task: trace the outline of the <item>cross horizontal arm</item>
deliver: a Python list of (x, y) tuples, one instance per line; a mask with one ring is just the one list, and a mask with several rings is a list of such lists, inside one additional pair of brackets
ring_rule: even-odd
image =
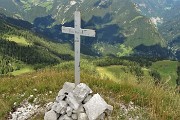
[(62, 26), (62, 33), (75, 34), (75, 29), (71, 27), (66, 27)]
[(84, 36), (95, 37), (95, 30), (86, 29), (82, 29), (82, 31), (81, 35)]

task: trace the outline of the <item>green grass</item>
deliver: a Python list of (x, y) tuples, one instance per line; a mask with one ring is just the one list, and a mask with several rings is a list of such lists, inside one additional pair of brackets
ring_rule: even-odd
[(35, 71), (32, 67), (25, 67), (19, 70), (14, 71), (9, 74), (11, 74), (15, 76), (20, 75), (25, 73), (29, 73)]
[(112, 65), (114, 66), (102, 67), (98, 67), (97, 70), (100, 74), (102, 78), (103, 77), (107, 77), (117, 82), (128, 82), (130, 80), (131, 82), (135, 82), (136, 80), (136, 76), (131, 73), (130, 73), (129, 69), (125, 66), (117, 65)]
[[(120, 82), (122, 83), (115, 82), (108, 78), (102, 78), (98, 73), (98, 71), (96, 71), (96, 67), (91, 64), (87, 61), (82, 61), (81, 70), (81, 81), (87, 84), (95, 93), (99, 93), (108, 103), (114, 106), (114, 108), (111, 118), (115, 120), (121, 117), (120, 108), (119, 103), (128, 103), (132, 101), (137, 105), (141, 107), (147, 109), (141, 113), (142, 119), (151, 120), (176, 120), (180, 119), (180, 96), (174, 92), (174, 90), (166, 88), (154, 86), (152, 82), (146, 78), (143, 79), (147, 80), (139, 84), (132, 82)], [(38, 104), (43, 105), (48, 102), (53, 101), (58, 92), (66, 81), (72, 82), (74, 81), (74, 77), (73, 62), (67, 62), (52, 68), (49, 68), (37, 71), (38, 72), (29, 73), (14, 77), (10, 76), (0, 78), (1, 83), (0, 86), (0, 119), (4, 120), (7, 116), (9, 111), (10, 111), (15, 107), (13, 102), (17, 102), (17, 107), (26, 97), (27, 99), (30, 95), (34, 95), (34, 97), (38, 97), (39, 101)], [(121, 70), (121, 67), (114, 66), (110, 66), (104, 74), (110, 71)], [(36, 116), (31, 120), (43, 120), (43, 113)], [(52, 94), (48, 93), (52, 90)], [(21, 96), (21, 95), (25, 93), (25, 96)], [(114, 73), (119, 75), (119, 72)], [(37, 88), (37, 91), (32, 90)], [(130, 77), (128, 81), (131, 81)]]
[(147, 79), (152, 81), (153, 78), (150, 76), (149, 72), (150, 70), (146, 68), (142, 68), (142, 70), (144, 74), (141, 78), (141, 81), (139, 81), (138, 77), (133, 73), (131, 72), (129, 67), (128, 66), (118, 65), (113, 65), (109, 66), (103, 67), (98, 67), (96, 68), (99, 73), (102, 79), (103, 78), (108, 78), (116, 82), (121, 83), (125, 83), (123, 82), (128, 83), (128, 82), (132, 83), (135, 83), (143, 81), (147, 81), (145, 80)]
[(31, 45), (31, 44), (27, 42), (27, 41), (24, 37), (14, 36), (10, 36), (6, 38), (10, 41), (16, 42), (18, 44), (26, 46)]
[(118, 44), (116, 45), (111, 45), (107, 43), (99, 42), (101, 43), (97, 43), (93, 45), (93, 48), (99, 52), (97, 53), (101, 53), (103, 55), (107, 55), (112, 54), (116, 55), (117, 53), (118, 51), (119, 53), (119, 48)]
[(130, 47), (126, 47), (125, 45), (121, 44), (119, 48), (120, 50), (121, 51), (117, 53), (117, 56), (120, 57), (124, 56), (128, 56), (133, 53), (133, 49)]
[(160, 61), (153, 63), (153, 66), (152, 64), (151, 69), (157, 70), (160, 74), (162, 78), (163, 82), (167, 83), (174, 86), (176, 85), (177, 73), (177, 69), (178, 63), (179, 62), (175, 61), (163, 60), (165, 61)]
[(53, 5), (54, 4), (50, 1), (46, 2), (40, 4), (41, 7), (45, 7), (46, 8), (46, 12), (47, 12), (52, 9)]
[(43, 46), (44, 46), (50, 49), (51, 50), (56, 52), (60, 54), (69, 54), (73, 56), (74, 55), (74, 51), (70, 50), (73, 49), (70, 47), (72, 46), (67, 43), (59, 43), (49, 42), (41, 40), (37, 41)]

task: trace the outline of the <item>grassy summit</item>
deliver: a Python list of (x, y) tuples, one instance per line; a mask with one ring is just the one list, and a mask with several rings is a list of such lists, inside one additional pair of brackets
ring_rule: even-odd
[[(162, 87), (155, 86), (153, 82), (147, 77), (144, 77), (141, 83), (133, 82), (131, 77), (125, 76), (130, 80), (123, 82), (119, 83), (106, 76), (107, 77), (102, 77), (98, 71), (96, 71), (96, 66), (95, 66), (87, 61), (82, 61), (81, 72), (81, 80), (85, 83), (90, 86), (95, 93), (99, 93), (105, 98), (108, 103), (114, 106), (114, 110), (112, 114), (112, 119), (125, 119), (126, 115), (123, 115), (123, 112), (121, 111), (120, 104), (128, 105), (130, 101), (134, 102), (135, 106), (138, 106), (138, 110), (132, 111), (127, 114), (130, 116), (138, 116), (142, 119), (148, 119), (158, 120), (167, 119), (165, 120), (174, 119), (179, 119), (180, 110), (179, 112), (180, 104), (180, 96), (174, 92), (174, 90)], [(10, 111), (18, 106), (23, 100), (27, 98), (31, 95), (34, 97), (29, 100), (30, 103), (32, 103), (36, 97), (38, 101), (34, 103), (43, 106), (47, 102), (53, 101), (59, 90), (61, 89), (64, 82), (68, 81), (73, 82), (74, 79), (73, 62), (67, 62), (69, 63), (64, 63), (54, 67), (36, 71), (36, 72), (26, 74), (14, 77), (10, 76), (5, 77), (0, 79), (1, 82), (0, 87), (0, 105), (2, 106), (0, 110), (0, 119), (5, 119)], [(30, 119), (35, 120), (43, 120), (43, 112), (42, 114), (38, 114)], [(138, 79), (132, 78), (136, 81)], [(121, 71), (119, 74), (123, 74)]]

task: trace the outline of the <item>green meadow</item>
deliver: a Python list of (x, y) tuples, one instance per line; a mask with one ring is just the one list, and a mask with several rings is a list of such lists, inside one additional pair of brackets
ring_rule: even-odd
[(178, 63), (177, 61), (163, 60), (165, 61), (160, 61), (153, 63), (153, 66), (152, 64), (151, 69), (153, 69), (159, 72), (161, 76), (164, 83), (167, 83), (174, 86), (176, 85), (177, 73), (177, 69)]

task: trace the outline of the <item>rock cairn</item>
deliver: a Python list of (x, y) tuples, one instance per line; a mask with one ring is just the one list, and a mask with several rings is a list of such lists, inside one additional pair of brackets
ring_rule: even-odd
[(78, 84), (80, 85), (75, 86), (75, 84), (73, 83), (66, 82), (63, 86), (63, 87), (59, 92), (54, 103), (49, 103), (46, 108), (47, 108), (47, 112), (45, 113), (44, 120), (104, 120), (106, 116), (107, 117), (109, 116), (113, 109), (113, 107), (112, 106), (107, 104), (102, 97), (98, 94), (92, 94), (92, 91), (86, 84), (82, 83)]

